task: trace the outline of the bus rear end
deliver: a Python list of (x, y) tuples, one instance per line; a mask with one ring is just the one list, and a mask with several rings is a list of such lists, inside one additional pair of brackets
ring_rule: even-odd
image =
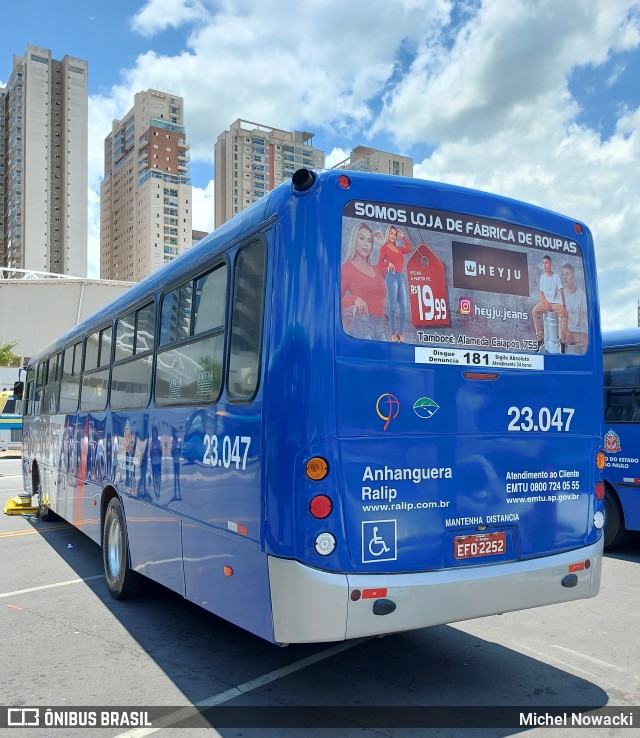
[(333, 640), (400, 631), (594, 596), (598, 593), (601, 568), (604, 488), (600, 479), (601, 349), (593, 244), (585, 226), (555, 214), (506, 199), (420, 181), (366, 175), (329, 173), (319, 176), (317, 197), (306, 202), (305, 230), (316, 220), (323, 237), (313, 248), (330, 267), (317, 290), (333, 285), (325, 299), (333, 305), (307, 329), (319, 334), (318, 321), (334, 334), (334, 341), (314, 340), (325, 352), (309, 365), (310, 374), (324, 372), (331, 385), (308, 411), (295, 475), (292, 522), (295, 556), (269, 556), (275, 640), (282, 642)]

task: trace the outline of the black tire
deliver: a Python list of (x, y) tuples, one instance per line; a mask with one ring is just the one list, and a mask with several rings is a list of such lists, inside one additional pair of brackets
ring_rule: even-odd
[(114, 599), (124, 599), (134, 596), (139, 590), (139, 576), (128, 567), (128, 549), (126, 533), (124, 511), (118, 498), (114, 497), (109, 503), (105, 514), (103, 530), (103, 543), (102, 547), (105, 578), (109, 592)]
[(621, 508), (615, 496), (607, 489), (605, 492), (604, 503), (605, 520), (604, 535), (604, 549), (609, 550), (618, 546), (626, 539), (627, 532), (624, 526), (624, 521)]

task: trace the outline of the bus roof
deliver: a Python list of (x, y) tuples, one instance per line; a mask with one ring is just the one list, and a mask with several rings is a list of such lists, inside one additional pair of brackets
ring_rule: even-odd
[(603, 332), (602, 336), (603, 340), (603, 347), (605, 350), (614, 348), (640, 346), (640, 327), (633, 327), (629, 328), (607, 331)]

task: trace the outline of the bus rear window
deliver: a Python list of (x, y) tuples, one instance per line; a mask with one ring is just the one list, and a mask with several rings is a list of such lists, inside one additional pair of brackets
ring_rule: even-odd
[(588, 347), (588, 304), (593, 297), (586, 294), (582, 253), (579, 244), (573, 239), (522, 226), (454, 212), (373, 202), (350, 201), (345, 207), (342, 220), (341, 283), (342, 326), (346, 333), (354, 338), (470, 350), (556, 354), (582, 354)]

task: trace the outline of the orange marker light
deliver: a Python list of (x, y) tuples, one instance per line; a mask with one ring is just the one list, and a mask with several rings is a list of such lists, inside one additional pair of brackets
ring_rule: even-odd
[(321, 457), (313, 457), (306, 462), (306, 473), (309, 478), (314, 481), (319, 481), (323, 479), (327, 476), (329, 469), (327, 461)]

